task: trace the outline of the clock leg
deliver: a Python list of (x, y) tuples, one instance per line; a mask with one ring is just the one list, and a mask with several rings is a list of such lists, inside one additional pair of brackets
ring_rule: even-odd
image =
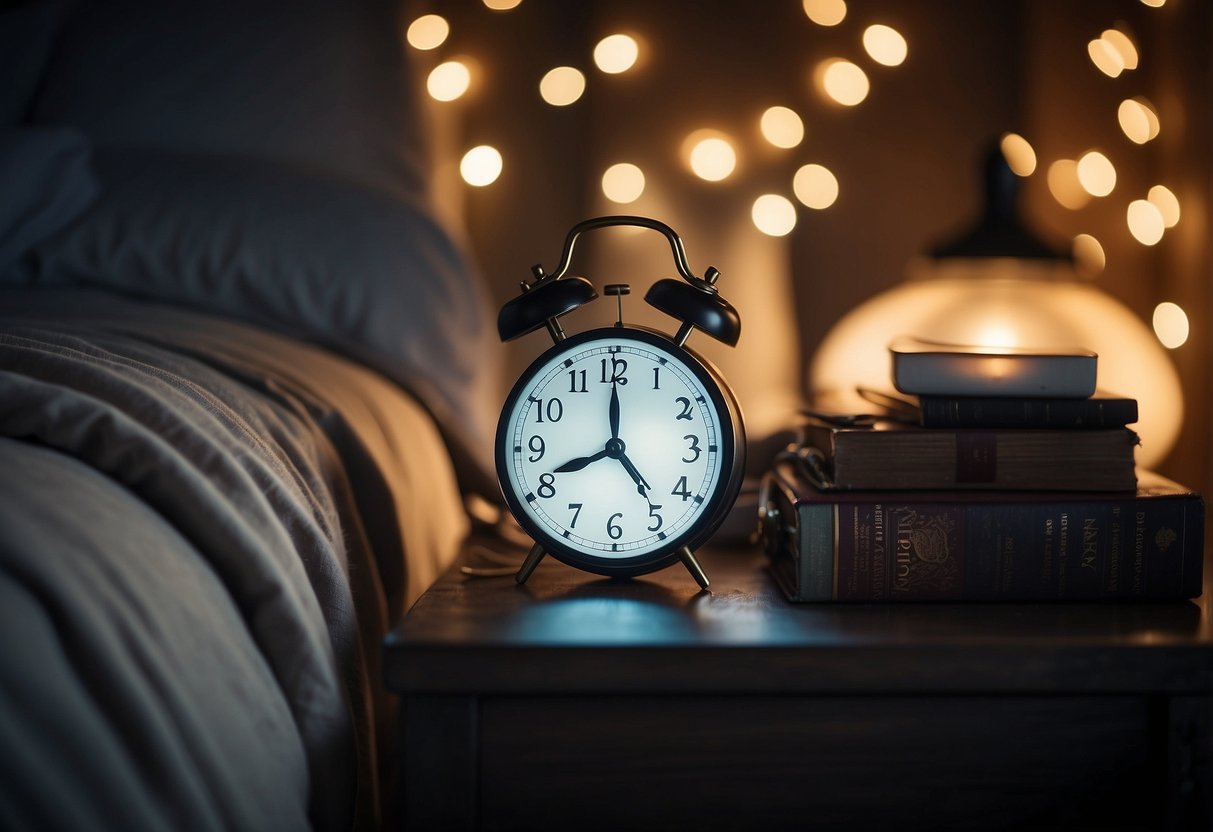
[(689, 547), (685, 546), (678, 551), (679, 558), (702, 589), (705, 590), (709, 587), (709, 581), (705, 573)]
[(528, 579), (535, 568), (545, 555), (545, 551), (540, 544), (536, 543), (531, 549), (515, 577), (518, 584), (524, 584)]

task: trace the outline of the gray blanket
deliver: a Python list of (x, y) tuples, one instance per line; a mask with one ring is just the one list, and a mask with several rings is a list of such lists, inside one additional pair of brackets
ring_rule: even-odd
[[(318, 350), (204, 316), (75, 295), (29, 303), (0, 293), (0, 628), (6, 645), (0, 658), (0, 825), (5, 828), (242, 829), (373, 826), (379, 809), (377, 752), (391, 727), (390, 711), (378, 681), (378, 642), (387, 624), (450, 558), (462, 529), (452, 473), (431, 426), (416, 405), (402, 421), (412, 432), (374, 423), (409, 409), (396, 388)], [(420, 462), (411, 469), (390, 456), (408, 456), (413, 444)]]

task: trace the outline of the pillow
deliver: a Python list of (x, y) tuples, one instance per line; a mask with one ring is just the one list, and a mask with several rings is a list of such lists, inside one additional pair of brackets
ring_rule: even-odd
[(33, 114), (35, 122), (70, 124), (83, 130), (98, 146), (127, 146), (239, 154), (292, 162), (364, 184), (408, 194), (420, 193), (426, 180), (422, 133), (412, 97), (415, 85), (404, 52), (402, 11), (397, 0), (208, 0), (79, 0), (57, 44)]
[(0, 125), (16, 125), (27, 121), (53, 45), (69, 5), (68, 0), (19, 0), (15, 2), (0, 1), (0, 80)]
[(90, 167), (90, 147), (86, 138), (75, 130), (61, 128), (0, 128), (0, 233), (0, 272), (14, 263), (32, 246), (67, 225), (89, 207), (97, 195), (98, 185)]
[(451, 442), (464, 474), (480, 478), (490, 471), (496, 397), (495, 357), (499, 355), (487, 294), (448, 237), (419, 202), (308, 171), (246, 159), (167, 152), (97, 151), (93, 160), (103, 189), (96, 205), (75, 224), (37, 247), (20, 275), (9, 274), (9, 282), (30, 280), (39, 285), (90, 285), (239, 318), (333, 348), (393, 378), (427, 405)]

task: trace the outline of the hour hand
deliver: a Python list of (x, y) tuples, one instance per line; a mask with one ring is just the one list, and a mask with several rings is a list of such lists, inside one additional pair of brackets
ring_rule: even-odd
[(553, 473), (566, 473), (580, 470), (590, 464), (606, 457), (608, 452), (604, 450), (589, 456), (576, 458), (565, 463), (558, 467), (553, 469)]

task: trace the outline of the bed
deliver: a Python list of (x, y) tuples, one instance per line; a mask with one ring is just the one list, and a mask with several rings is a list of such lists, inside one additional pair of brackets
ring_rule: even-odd
[(496, 352), (486, 294), (451, 232), (437, 221), (428, 196), (424, 132), (400, 40), (405, 10), (382, 0), (220, 0), (203, 4), (38, 0), (0, 5), (0, 180), (0, 655), (0, 827), (7, 829), (377, 829), (391, 813), (396, 715), (379, 676), (379, 644), (386, 629), (452, 560), (469, 526), (464, 499), (487, 491)]

